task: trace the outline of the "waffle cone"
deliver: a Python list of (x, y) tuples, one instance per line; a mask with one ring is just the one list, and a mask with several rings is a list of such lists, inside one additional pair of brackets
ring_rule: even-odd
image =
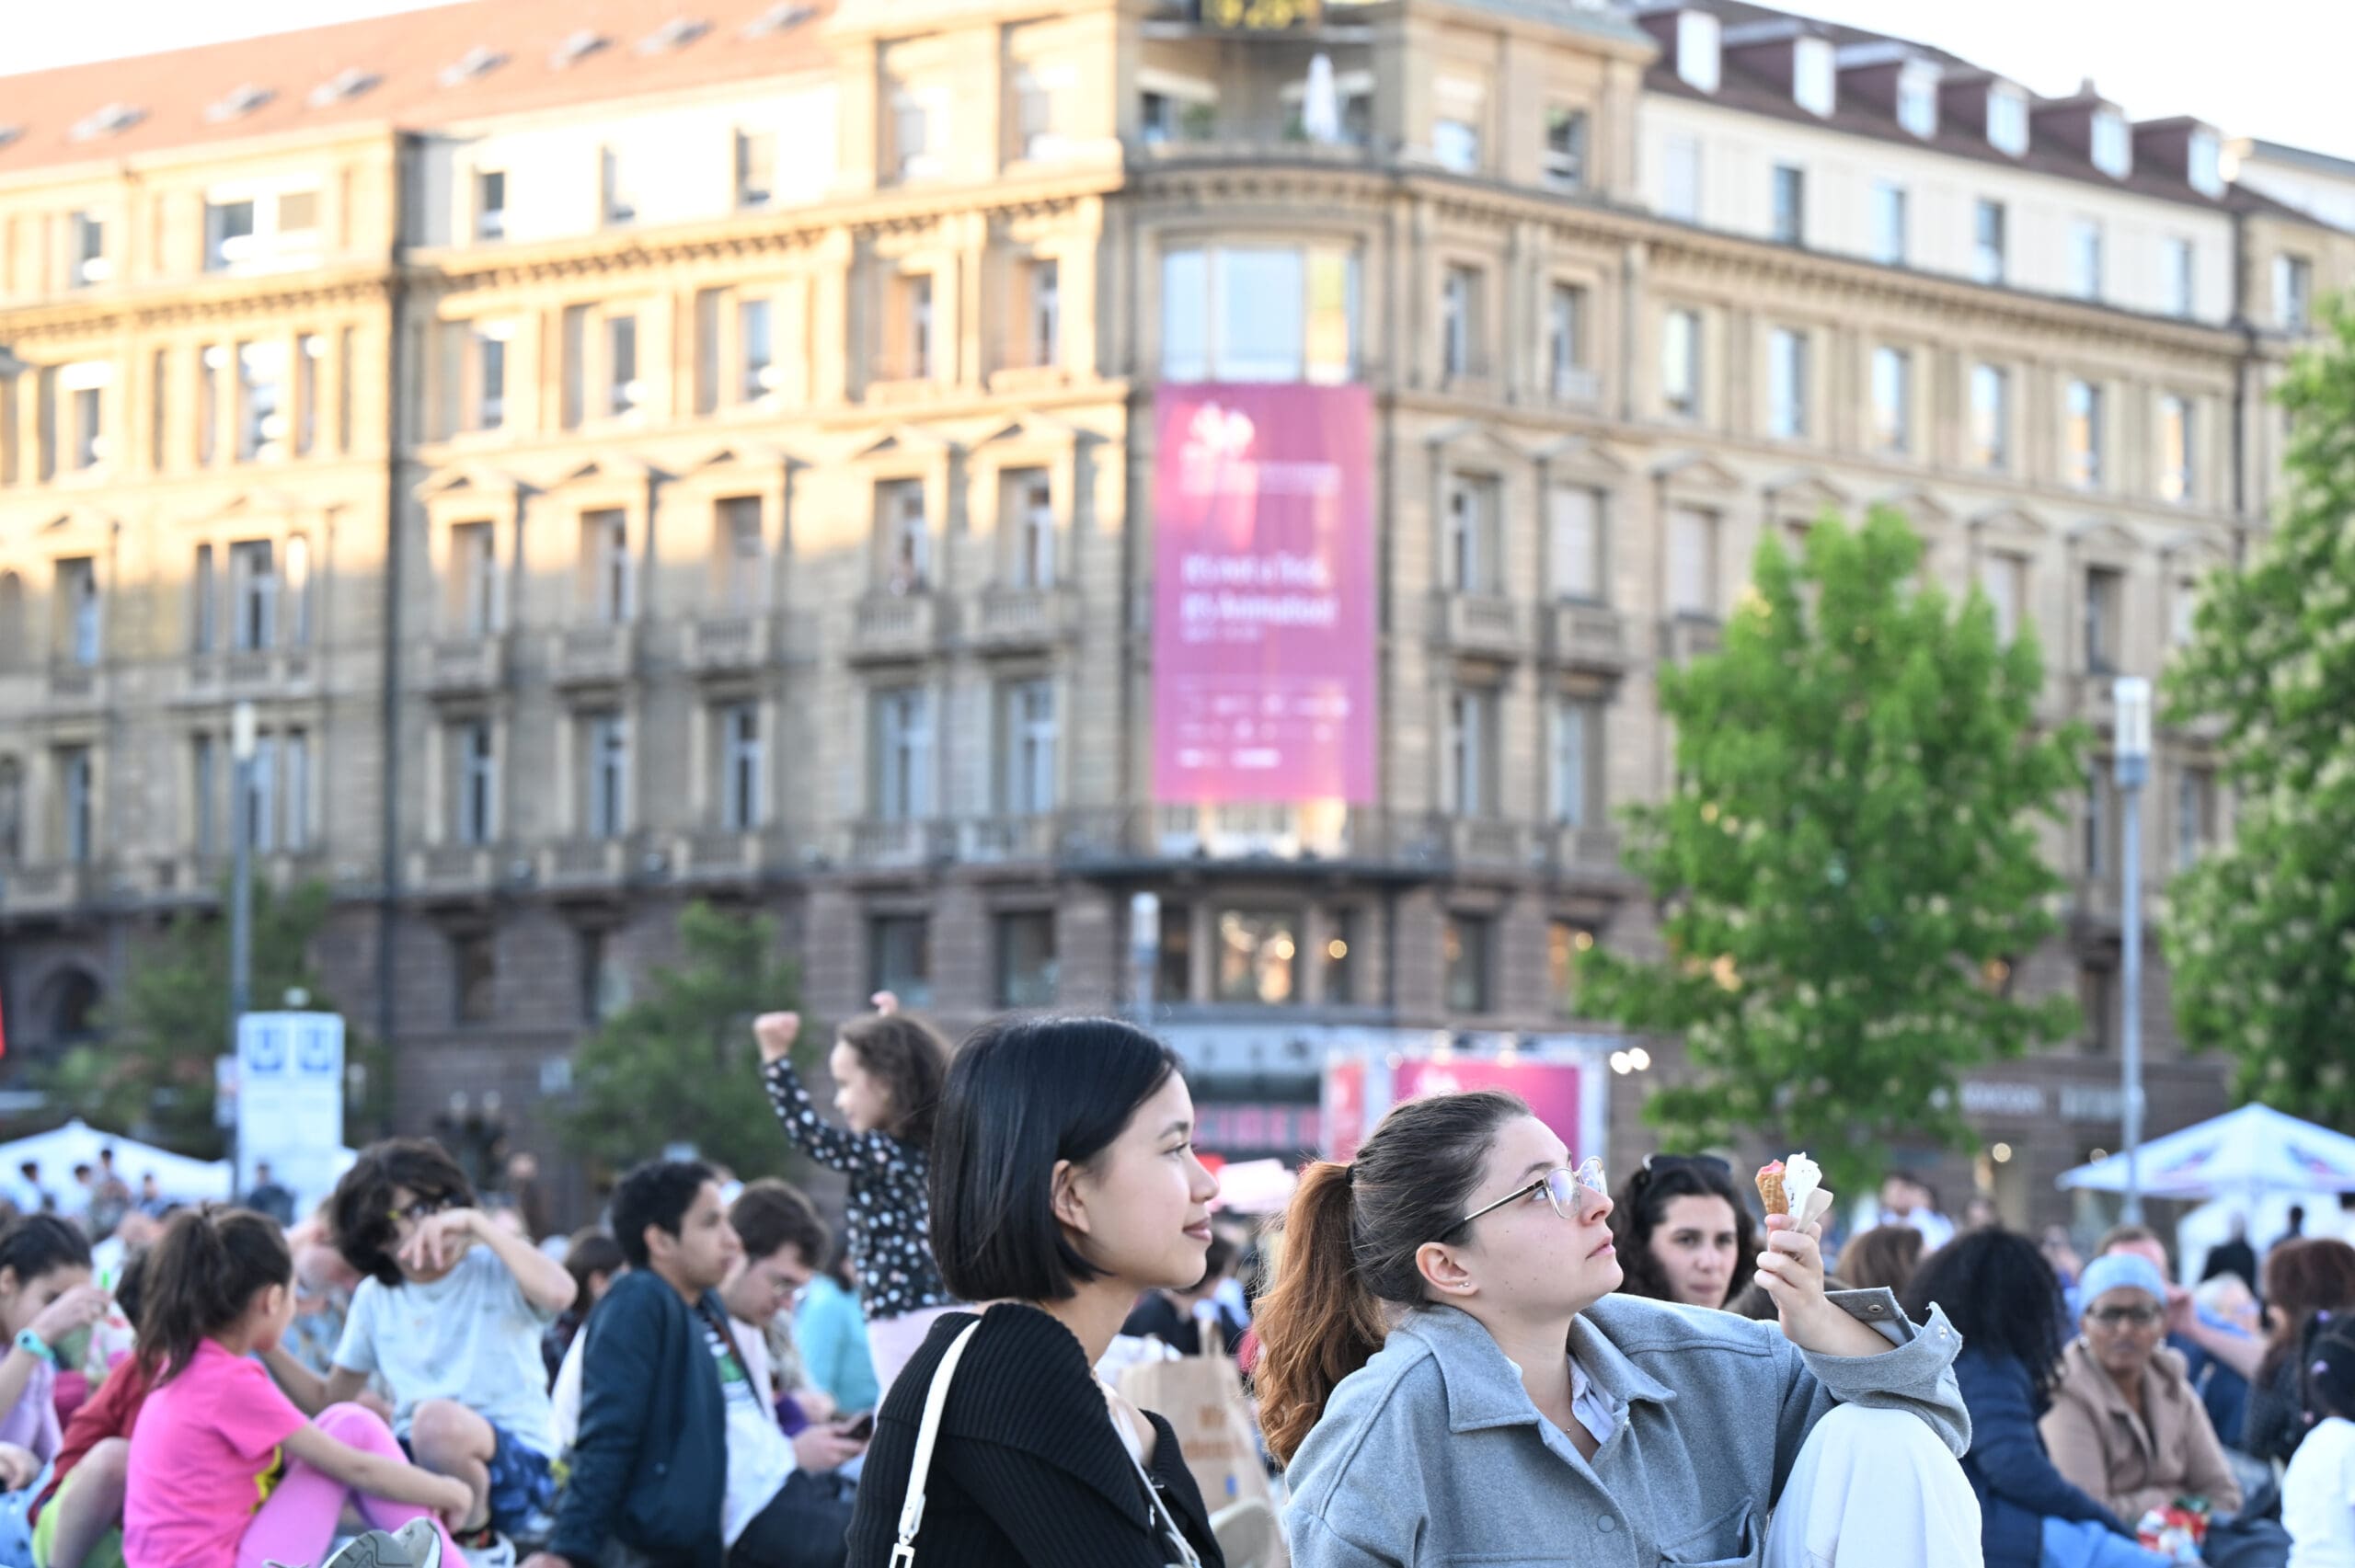
[(1761, 1168), (1756, 1174), (1756, 1185), (1767, 1214), (1787, 1214), (1789, 1210), (1784, 1185), (1785, 1166), (1781, 1161), (1775, 1161)]

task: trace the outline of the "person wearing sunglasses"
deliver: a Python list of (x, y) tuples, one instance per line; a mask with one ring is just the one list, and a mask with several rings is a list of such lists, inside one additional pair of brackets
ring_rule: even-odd
[(1729, 1164), (1717, 1157), (1653, 1154), (1623, 1181), (1614, 1201), (1610, 1224), (1625, 1278), (1620, 1289), (1627, 1295), (1721, 1309), (1752, 1282), (1758, 1248), (1755, 1223), (1735, 1185)]
[(1289, 1207), (1277, 1274), (1260, 1303), (1256, 1381), (1264, 1436), (1289, 1471), (1291, 1549), (1299, 1568), (1557, 1562), (1651, 1568), (1665, 1563), (1957, 1568), (1979, 1562), (1978, 1508), (1959, 1464), (1970, 1426), (1950, 1367), (1961, 1344), (1940, 1312), (1917, 1328), (1887, 1291), (1825, 1294), (1818, 1228), (1771, 1216), (1755, 1271), (1778, 1309), (1781, 1328), (1708, 1309), (1614, 1294), (1623, 1278), (1602, 1164), (1579, 1158), (1515, 1096), (1487, 1090), (1414, 1100), (1392, 1109), (1350, 1164), (1321, 1162), (1308, 1169)]
[(2116, 1251), (2095, 1259), (2081, 1277), (2080, 1334), (2062, 1352), (2061, 1372), (2039, 1426), (2055, 1468), (2067, 1482), (2096, 1498), (2131, 1527), (2153, 1507), (2165, 1507), (2185, 1495), (2203, 1497), (2219, 1516), (2237, 1511), (2243, 1495), (2179, 1354), (2166, 1347), (2166, 1281), (2148, 1258)]

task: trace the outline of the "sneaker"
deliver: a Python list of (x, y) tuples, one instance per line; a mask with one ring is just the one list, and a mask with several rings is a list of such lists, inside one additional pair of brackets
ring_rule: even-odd
[(372, 1530), (355, 1539), (329, 1559), (323, 1568), (442, 1568), (443, 1559), (441, 1535), (432, 1518), (423, 1517), (408, 1522), (396, 1532)]
[(512, 1540), (503, 1533), (492, 1532), (488, 1542), (479, 1546), (468, 1546), (461, 1549), (467, 1568), (514, 1568), (518, 1561), (518, 1554)]

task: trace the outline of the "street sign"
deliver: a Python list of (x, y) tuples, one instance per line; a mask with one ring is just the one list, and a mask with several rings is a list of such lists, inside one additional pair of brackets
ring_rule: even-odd
[(299, 1192), (307, 1192), (343, 1148), (345, 1093), (345, 1024), (339, 1014), (305, 1012), (248, 1013), (240, 1021), (234, 1074), (237, 1164), (235, 1185), (240, 1196), (250, 1188), (254, 1166), (267, 1160), (277, 1180)]

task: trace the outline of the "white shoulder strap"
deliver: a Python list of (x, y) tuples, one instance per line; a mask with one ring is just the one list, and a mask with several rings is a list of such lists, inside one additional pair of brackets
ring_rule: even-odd
[(925, 1486), (954, 1372), (981, 1323), (977, 1320), (956, 1336), (937, 1366), (927, 1392), (913, 1457), (903, 1506), (901, 1512), (897, 1542), (890, 1559), (890, 1568), (907, 1568), (914, 1562), (914, 1539), (920, 1528), (925, 1503)]

